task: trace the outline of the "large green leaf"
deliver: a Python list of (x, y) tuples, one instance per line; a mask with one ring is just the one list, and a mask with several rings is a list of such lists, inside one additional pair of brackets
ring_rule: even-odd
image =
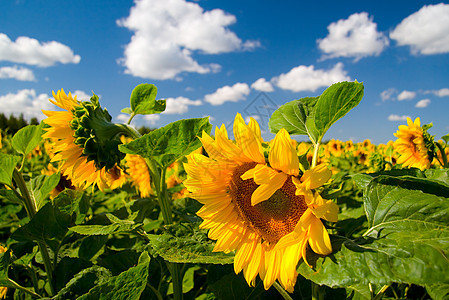
[(207, 118), (187, 119), (176, 121), (156, 130), (152, 131), (137, 139), (127, 144), (119, 145), (119, 150), (125, 153), (142, 155), (142, 157), (155, 159), (161, 166), (168, 166), (178, 159), (188, 154), (202, 145), (197, 137), (204, 131), (209, 133), (212, 127)]
[(131, 110), (127, 108), (121, 111), (123, 112), (130, 113), (130, 111), (135, 114), (151, 114), (160, 113), (164, 111), (166, 107), (166, 100), (156, 100), (157, 92), (157, 87), (151, 84), (140, 84), (135, 87), (131, 94), (130, 101), (131, 106)]
[(316, 129), (320, 138), (321, 139), (332, 124), (345, 115), (353, 108), (358, 105), (362, 98), (364, 89), (363, 84), (357, 82), (342, 82), (333, 84), (320, 95), (315, 107), (315, 116), (314, 114)]
[(68, 227), (70, 223), (70, 216), (61, 212), (50, 203), (49, 201), (45, 206), (41, 208), (31, 220), (26, 224), (18, 229), (12, 234), (11, 238), (20, 241), (31, 241), (42, 242), (46, 244), (55, 252), (58, 250), (59, 246), (68, 230)]
[(42, 139), (41, 134), (42, 136), (42, 130), (43, 122), (39, 125), (29, 125), (21, 129), (13, 136), (12, 141), (12, 145), (15, 150), (21, 154), (26, 155), (32, 151), (39, 143)]
[(150, 241), (149, 246), (159, 255), (169, 262), (180, 263), (192, 263), (215, 264), (233, 264), (234, 255), (221, 252), (213, 252), (214, 243), (208, 239), (206, 234), (198, 229), (198, 225), (186, 223), (166, 227), (167, 231), (160, 235), (150, 234), (146, 234)]
[(116, 276), (111, 278), (105, 283), (98, 285), (93, 288), (86, 294), (78, 298), (79, 300), (94, 299), (130, 299), (128, 300), (139, 299), (147, 284), (150, 258), (147, 252), (143, 252), (139, 259), (138, 265), (127, 270)]
[(111, 214), (107, 214), (108, 219), (113, 223), (109, 225), (79, 225), (71, 227), (70, 226), (70, 230), (83, 235), (106, 235), (123, 232), (128, 232), (133, 230), (141, 226), (141, 223), (136, 223), (130, 220), (121, 220)]
[(34, 177), (28, 184), (28, 188), (32, 197), (34, 198), (38, 209), (45, 205), (47, 198), (52, 190), (58, 185), (60, 178), (60, 173), (55, 173), (49, 176), (47, 175), (39, 175)]
[(312, 140), (316, 142), (317, 135), (314, 120), (314, 108), (318, 100), (318, 97), (309, 97), (307, 98), (303, 98), (299, 100), (294, 100), (283, 105), (276, 110), (272, 115), (269, 121), (269, 128), (272, 133), (276, 133), (283, 128), (292, 135), (308, 135)]
[(19, 161), (20, 161), (20, 157), (8, 154), (2, 153), (0, 153), (0, 183), (6, 184), (8, 185), (12, 185), (12, 178), (14, 169)]
[(332, 237), (333, 254), (327, 257), (321, 257), (310, 251), (307, 256), (308, 260), (315, 268), (310, 268), (304, 263), (300, 264), (299, 273), (317, 283), (334, 287), (357, 286), (371, 284), (388, 284), (392, 282), (407, 283), (421, 285), (448, 284), (449, 254), (449, 190), (445, 184), (440, 184), (437, 180), (407, 176), (392, 176), (382, 175), (373, 179), (366, 187), (364, 194), (364, 199), (369, 227), (364, 236), (356, 240), (352, 240), (342, 237)]

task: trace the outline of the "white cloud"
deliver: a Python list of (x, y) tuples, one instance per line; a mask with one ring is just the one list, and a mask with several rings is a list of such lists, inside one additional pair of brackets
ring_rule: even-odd
[(438, 96), (440, 97), (449, 96), (449, 88), (442, 88), (442, 89), (433, 91), (431, 92)]
[(289, 90), (296, 92), (303, 91), (314, 91), (321, 87), (330, 85), (337, 82), (345, 81), (349, 81), (350, 77), (346, 75), (347, 72), (343, 70), (343, 63), (337, 63), (332, 69), (328, 70), (319, 69), (315, 70), (313, 65), (309, 66), (301, 65), (292, 69), (287, 73), (282, 74), (272, 79), (275, 84), (282, 89)]
[(380, 94), (382, 101), (384, 101), (391, 100), (393, 97), (397, 92), (397, 90), (393, 88), (388, 88), (390, 89), (385, 90)]
[(388, 38), (382, 33), (377, 31), (377, 24), (373, 22), (372, 16), (370, 19), (366, 12), (352, 14), (348, 19), (342, 19), (329, 25), (328, 28), (329, 34), (323, 39), (317, 40), (319, 48), (326, 54), (323, 58), (344, 57), (355, 57), (357, 60), (368, 56), (379, 55), (389, 43)]
[(427, 99), (423, 99), (417, 102), (415, 106), (417, 108), (424, 108), (428, 106), (431, 102), (431, 100), (426, 98)]
[(7, 67), (1, 67), (0, 70), (0, 79), (15, 79), (21, 81), (34, 81), (36, 80), (33, 73), (30, 69), (22, 67), (14, 66), (10, 67), (6, 66)]
[(200, 65), (193, 57), (193, 53), (213, 54), (252, 49), (259, 46), (259, 42), (251, 41), (243, 42), (236, 34), (227, 28), (236, 22), (236, 17), (219, 9), (205, 11), (196, 3), (188, 2), (184, 0), (135, 0), (135, 6), (131, 8), (128, 18), (118, 20), (117, 24), (134, 32), (130, 43), (125, 47), (124, 57), (120, 61), (126, 68), (126, 73), (139, 77), (157, 79), (171, 79), (181, 72), (193, 72), (202, 74), (219, 71), (220, 65), (214, 64)]
[(445, 53), (449, 52), (449, 4), (439, 3), (441, 4), (423, 6), (420, 10), (412, 14), (403, 20), (390, 34), (390, 38), (395, 40), (399, 46), (406, 45), (410, 46), (412, 54), (419, 54), (428, 55), (432, 54)]
[(71, 63), (79, 63), (81, 59), (79, 55), (74, 55), (73, 51), (67, 46), (56, 41), (44, 42), (42, 43), (35, 39), (22, 36), (17, 38), (15, 42), (11, 41), (6, 34), (0, 33), (0, 60), (32, 65), (36, 65), (42, 67), (49, 67), (59, 62), (64, 64)]
[(54, 110), (55, 106), (49, 102), (50, 95), (43, 93), (38, 95), (34, 89), (24, 89), (18, 91), (14, 94), (15, 93), (9, 93), (0, 97), (0, 111), (6, 115), (12, 114), (17, 116), (23, 114), (25, 119), (32, 119), (30, 118), (35, 117), (41, 120), (46, 117), (42, 112), (42, 110)]
[(149, 125), (155, 125), (160, 119), (160, 115), (158, 114), (154, 114), (150, 115), (144, 115), (143, 117), (146, 122), (148, 122)]
[(259, 91), (266, 92), (270, 92), (274, 91), (274, 89), (271, 83), (265, 80), (267, 79), (264, 78), (260, 78), (257, 80), (252, 84), (251, 83), (251, 88), (252, 88)]
[(409, 117), (411, 116), (403, 115), (401, 116), (396, 114), (390, 114), (388, 117), (388, 121), (406, 121), (408, 116)]
[(124, 123), (128, 121), (130, 117), (129, 115), (125, 114), (120, 114), (116, 116), (116, 120), (120, 121)]
[(245, 83), (237, 83), (232, 86), (226, 86), (219, 88), (213, 93), (205, 96), (205, 101), (215, 106), (217, 105), (221, 105), (226, 102), (237, 102), (243, 100), (245, 100), (246, 96), (250, 93), (250, 87)]
[(183, 114), (187, 112), (189, 108), (189, 106), (198, 106), (202, 105), (202, 101), (200, 100), (191, 100), (187, 98), (183, 97), (177, 97), (175, 98), (167, 98), (166, 101), (166, 110), (162, 113), (169, 114)]
[[(76, 96), (78, 101), (89, 101), (90, 99), (93, 95), (90, 95), (86, 93), (85, 92), (80, 90), (76, 90), (76, 91), (72, 93), (73, 98), (75, 96)], [(96, 95), (99, 96), (100, 99), (100, 95)]]
[(260, 120), (260, 116), (258, 115), (250, 115), (246, 117), (245, 120), (246, 123), (249, 123), (251, 118), (256, 119), (254, 120), (258, 121)]
[(416, 96), (416, 92), (415, 92), (404, 90), (397, 96), (398, 101), (409, 100), (413, 99)]

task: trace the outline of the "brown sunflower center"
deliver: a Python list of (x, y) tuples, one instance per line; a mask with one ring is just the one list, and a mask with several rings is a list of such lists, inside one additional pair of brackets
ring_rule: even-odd
[(285, 182), (283, 186), (279, 189), (268, 199), (260, 203), (253, 206), (251, 204), (251, 196), (258, 186), (252, 178), (247, 180), (242, 180), (240, 176), (247, 171), (255, 167), (256, 163), (247, 163), (238, 167), (234, 170), (230, 184), (230, 194), (237, 210), (239, 214), (248, 226), (258, 233), (262, 238), (270, 243), (276, 243), (280, 238), (293, 231), (300, 218), (308, 208), (303, 195), (295, 196), (296, 187), (293, 183), (290, 176)]

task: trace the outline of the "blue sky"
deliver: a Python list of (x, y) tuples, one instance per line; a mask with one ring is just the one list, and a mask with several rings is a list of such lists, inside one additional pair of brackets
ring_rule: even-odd
[[(158, 98), (167, 100), (167, 112), (157, 116), (141, 117), (134, 121), (136, 126), (159, 127), (182, 118), (210, 116), (213, 125), (229, 124), (239, 111), (244, 117), (255, 116), (267, 132), (267, 116), (278, 106), (291, 100), (318, 95), (333, 82), (356, 79), (365, 85), (365, 95), (361, 103), (333, 126), (324, 139), (352, 140), (358, 142), (369, 139), (376, 143), (385, 143), (396, 138), (392, 135), (407, 117), (420, 117), (423, 124), (434, 123), (430, 133), (438, 138), (449, 132), (449, 4), (438, 1), (338, 1), (252, 1), (186, 1), (182, 0), (98, 1), (54, 1), (0, 0), (0, 112), (23, 114), (28, 118), (35, 116), (42, 119), (41, 109), (53, 109), (48, 100), (52, 92), (62, 88), (86, 99), (94, 92), (116, 121), (126, 120), (119, 110), (129, 105), (129, 97), (133, 88), (140, 83), (154, 83), (158, 88)], [(272, 135), (265, 132), (264, 137), (268, 140)]]

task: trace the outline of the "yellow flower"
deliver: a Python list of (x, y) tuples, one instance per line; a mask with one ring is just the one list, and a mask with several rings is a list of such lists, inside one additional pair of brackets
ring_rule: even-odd
[[(2, 299), (6, 297), (7, 289), (7, 287), (1, 287), (0, 285), (0, 299)], [(7, 248), (4, 247), (0, 245), (0, 253), (3, 253), (7, 251)]]
[(150, 174), (146, 163), (144, 159), (139, 155), (135, 155), (127, 154), (125, 158), (127, 170), (133, 186), (137, 187), (140, 193), (140, 197), (149, 197), (152, 191), (151, 186), (150, 178)]
[(291, 141), (289, 134), (282, 128), (272, 142), (266, 159), (264, 151), (267, 144), (263, 142), (258, 123), (252, 118), (247, 126), (240, 114), (236, 115), (233, 131), (236, 143), (229, 140), (225, 127), (216, 128), (214, 139), (204, 132), (200, 139), (208, 157), (197, 153), (189, 155), (185, 168), (188, 177), (184, 184), (191, 193), (190, 197), (194, 198), (204, 205), (197, 213), (203, 220), (201, 228), (209, 229), (208, 237), (217, 241), (213, 251), (235, 252), (234, 269), (237, 274), (243, 270), (244, 276), (249, 285), (254, 285), (258, 274), (263, 281), (266, 290), (277, 280), (287, 291), (292, 292), (297, 278), (296, 265), (303, 256), (308, 243), (316, 253), (326, 255), (332, 252), (329, 236), (320, 219), (337, 220), (338, 206), (331, 201), (325, 201), (313, 190), (322, 185), (331, 177), (330, 171), (323, 165), (307, 171), (300, 176), (298, 159), (295, 146)]
[(415, 167), (423, 170), (430, 167), (431, 159), (429, 155), (429, 150), (426, 145), (425, 135), (420, 123), (420, 119), (418, 116), (414, 122), (409, 118), (407, 118), (407, 125), (400, 125), (398, 131), (394, 134), (398, 139), (394, 143), (394, 148), (400, 155), (397, 161), (398, 164), (401, 164), (406, 167)]
[(62, 111), (42, 111), (47, 117), (44, 121), (49, 127), (45, 128), (45, 132), (42, 137), (51, 139), (54, 144), (53, 150), (56, 154), (51, 159), (52, 162), (61, 162), (60, 166), (62, 175), (66, 176), (75, 187), (86, 188), (92, 185), (98, 185), (100, 189), (105, 188), (105, 179), (102, 178), (106, 172), (113, 168), (125, 155), (119, 152), (117, 148), (120, 141), (115, 138), (120, 130), (121, 126), (109, 122), (111, 118), (107, 111), (101, 109), (96, 96), (92, 97), (90, 102), (80, 102), (69, 93), (68, 95), (62, 89), (55, 94), (53, 91), (54, 100), (50, 99), (50, 102), (63, 109)]

